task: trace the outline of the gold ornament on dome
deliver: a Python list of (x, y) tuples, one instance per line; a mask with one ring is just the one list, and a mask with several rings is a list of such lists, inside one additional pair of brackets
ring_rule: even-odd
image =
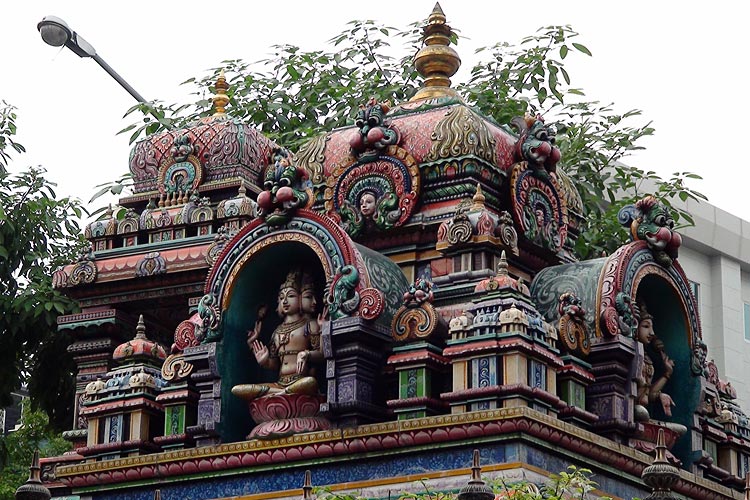
[(428, 19), (427, 25), (423, 29), (423, 39), (424, 46), (419, 50), (414, 59), (415, 68), (424, 79), (422, 87), (410, 101), (432, 98), (443, 97), (458, 97), (457, 92), (450, 87), (450, 77), (454, 75), (460, 66), (461, 61), (455, 50), (450, 46), (451, 38), (454, 34), (451, 28), (446, 22), (446, 18), (438, 2), (434, 8)]
[(229, 105), (229, 99), (227, 92), (229, 86), (226, 80), (224, 70), (221, 68), (215, 87), (215, 94), (212, 99), (214, 111), (213, 117), (217, 117), (226, 116), (225, 106)]
[(319, 135), (302, 145), (299, 151), (295, 156), (297, 166), (306, 170), (313, 185), (317, 185), (325, 183), (324, 166), (326, 144), (330, 136), (328, 135)]
[(447, 111), (444, 118), (439, 122), (431, 136), (432, 142), (431, 148), (426, 158), (428, 162), (471, 155), (475, 156), (493, 165), (497, 165), (496, 140), (482, 118), (470, 109), (464, 106), (458, 105)]

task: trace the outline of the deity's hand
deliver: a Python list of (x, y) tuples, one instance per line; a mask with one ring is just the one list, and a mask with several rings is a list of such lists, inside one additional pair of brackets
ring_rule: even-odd
[(318, 315), (317, 320), (318, 324), (321, 328), (321, 331), (323, 325), (327, 320), (329, 313), (329, 308), (327, 304), (323, 309)]
[(662, 357), (664, 365), (664, 376), (668, 378), (672, 375), (674, 368), (674, 364), (675, 366), (674, 360), (672, 360), (668, 357), (666, 353), (662, 351)]
[(247, 344), (252, 348), (253, 343), (259, 338), (262, 326), (263, 318), (264, 320), (267, 310), (267, 306), (263, 303), (258, 309), (256, 317), (257, 317), (255, 324), (252, 330), (249, 330), (247, 336)]
[(310, 353), (308, 350), (298, 352), (296, 360), (297, 374), (302, 375), (306, 373), (306, 368), (308, 360)]
[(253, 329), (248, 331), (247, 336), (247, 343), (252, 349), (252, 344), (259, 339), (262, 323), (262, 319), (257, 319)]
[(669, 417), (672, 417), (671, 407), (676, 405), (673, 400), (667, 393), (661, 392), (659, 398), (661, 404), (665, 415)]
[(257, 363), (262, 366), (265, 366), (269, 359), (270, 355), (267, 347), (259, 341), (255, 340), (252, 344), (252, 347)]

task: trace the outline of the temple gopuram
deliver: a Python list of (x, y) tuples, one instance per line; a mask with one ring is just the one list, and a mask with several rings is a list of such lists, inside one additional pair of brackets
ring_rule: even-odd
[(552, 125), (529, 115), (501, 125), (465, 104), (449, 82), (460, 64), (444, 14), (437, 4), (424, 28), (424, 45), (413, 61), (424, 82), (408, 103), (362, 103), (352, 125), (315, 137), (294, 153), (264, 137), (253, 125), (226, 115), (228, 85), (222, 74), (216, 84), (213, 115), (182, 128), (146, 138), (134, 145), (129, 160), (134, 192), (119, 201), (125, 216), (109, 215), (85, 227), (91, 250), (54, 274), (54, 285), (81, 303), (81, 313), (59, 317), (59, 330), (70, 332), (76, 369), (75, 419), (66, 435), (74, 450), (60, 457), (43, 459), (33, 475), (56, 499), (131, 500), (311, 498), (310, 484), (374, 499), (396, 498), (404, 492), (462, 492), (462, 498), (494, 498), (467, 494), (484, 487), (480, 476), (541, 482), (572, 464), (592, 470), (601, 495), (617, 498), (741, 499), (750, 467), (750, 422), (705, 349), (696, 301), (677, 256), (681, 242), (668, 208), (650, 195), (618, 214), (633, 238), (607, 257), (578, 262), (573, 251), (584, 217), (575, 179), (565, 174)]

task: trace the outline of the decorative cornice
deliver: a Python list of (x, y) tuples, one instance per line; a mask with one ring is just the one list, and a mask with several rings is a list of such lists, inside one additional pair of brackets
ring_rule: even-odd
[[(257, 440), (190, 449), (76, 465), (57, 467), (57, 478), (69, 487), (78, 488), (97, 486), (101, 488), (116, 481), (119, 487), (125, 484), (114, 477), (127, 477), (129, 481), (147, 480), (156, 476), (190, 476), (193, 469), (197, 475), (206, 466), (216, 476), (227, 470), (248, 468), (256, 465), (296, 461), (302, 466), (325, 457), (351, 457), (358, 454), (378, 452), (397, 447), (405, 451), (414, 446), (447, 446), (464, 444), (470, 428), (473, 436), (485, 440), (513, 434), (515, 438), (539, 442), (607, 464), (637, 479), (652, 460), (648, 455), (530, 408), (516, 407), (380, 423), (351, 428), (296, 435), (284, 438), (264, 441)], [(673, 490), (689, 497), (710, 500), (725, 500), (734, 498), (733, 490), (682, 470)]]

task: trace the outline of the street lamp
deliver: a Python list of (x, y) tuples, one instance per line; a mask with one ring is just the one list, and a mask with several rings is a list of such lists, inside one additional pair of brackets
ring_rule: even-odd
[(80, 57), (91, 57), (112, 77), (137, 100), (142, 103), (148, 102), (134, 89), (100, 57), (96, 52), (93, 46), (74, 31), (61, 19), (55, 16), (46, 16), (38, 23), (37, 27), (44, 42), (52, 46), (59, 47), (64, 45)]

